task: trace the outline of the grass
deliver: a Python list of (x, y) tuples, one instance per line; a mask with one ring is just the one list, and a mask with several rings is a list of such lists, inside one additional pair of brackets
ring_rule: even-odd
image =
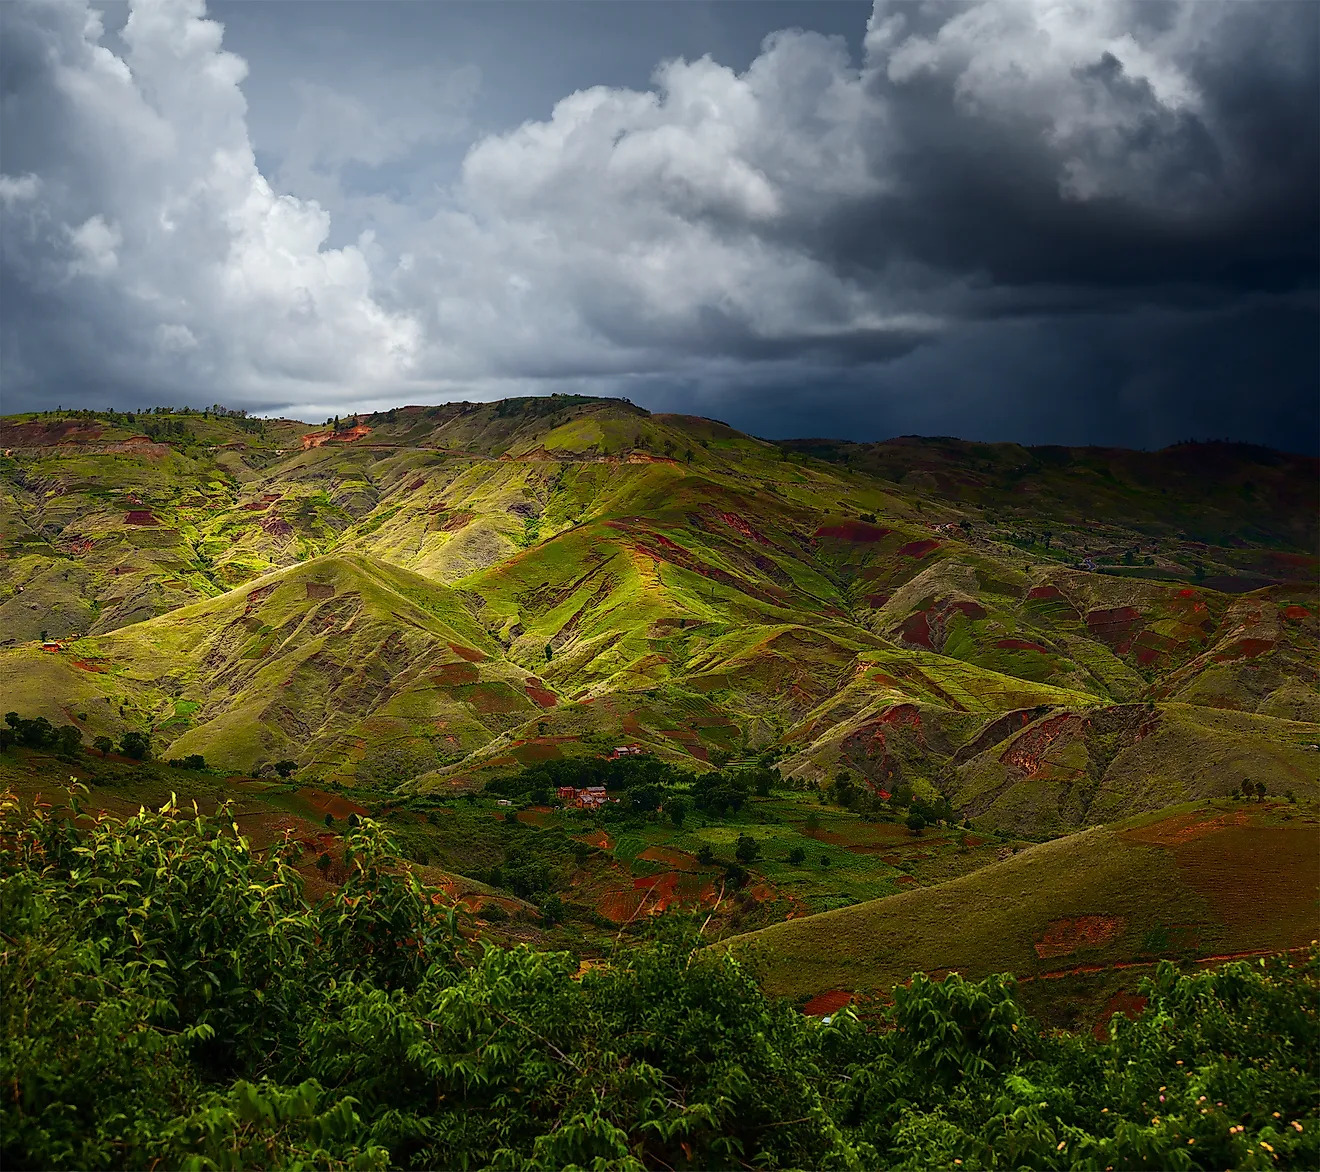
[[(1302, 585), (1232, 597), (1184, 580), (1135, 579), (1071, 569), (1062, 521), (1049, 540), (1014, 503), (1013, 484), (1036, 483), (1042, 518), (1099, 495), (1070, 534), (1115, 533), (1156, 513), (1191, 516), (1201, 507), (1177, 487), (1202, 475), (1188, 456), (1112, 455), (1113, 477), (1095, 455), (925, 442), (849, 452), (848, 467), (749, 438), (710, 420), (649, 414), (620, 401), (569, 397), (397, 410), (367, 417), (365, 438), (302, 451), (307, 424), (179, 417), (191, 436), (173, 447), (125, 448), (137, 422), (100, 418), (97, 440), (37, 441), (55, 417), (0, 420), (15, 455), (0, 463), (0, 680), (29, 713), (88, 712), (88, 735), (146, 728), (172, 753), (199, 752), (239, 770), (291, 755), (325, 779), (446, 791), (470, 787), (528, 755), (594, 753), (628, 740), (699, 769), (715, 754), (779, 749), (786, 774), (808, 784), (841, 769), (966, 793), (969, 812), (1019, 833), (1057, 832), (1138, 804), (1223, 793), (1248, 760), (1268, 783), (1310, 793), (1315, 763), (1253, 724), (1215, 726), (1186, 717), (1184, 707), (1304, 719), (1320, 715), (1313, 651), (1320, 605)], [(1070, 711), (1150, 698), (1166, 711), (1161, 733), (1100, 761), (1095, 746), (1067, 749), (1057, 775), (1015, 780), (987, 760), (953, 769), (952, 754), (991, 716), (1043, 705)], [(1205, 553), (1215, 573), (1286, 564), (1295, 578), (1310, 566), (1297, 492), (1310, 466), (1216, 451), (1205, 454), (1233, 493), (1207, 488), (1242, 547)], [(901, 704), (921, 710), (922, 737), (887, 731), (884, 716)], [(31, 643), (41, 634), (87, 637), (47, 661), (34, 659)], [(444, 682), (440, 673), (463, 658), (451, 646), (481, 651), (476, 679)], [(1087, 617), (1126, 606), (1137, 612), (1127, 636)], [(1271, 500), (1281, 519), (1249, 532), (1239, 522)], [(127, 525), (129, 511), (151, 511), (158, 526)], [(308, 584), (335, 590), (332, 598), (307, 598)], [(72, 665), (95, 658), (105, 669), (94, 674)], [(252, 589), (276, 587), (248, 610)], [(1085, 793), (1066, 783), (1081, 768)]]
[[(1276, 801), (1266, 804), (1194, 803), (1037, 845), (957, 879), (730, 938), (719, 946), (760, 956), (770, 990), (801, 999), (834, 989), (864, 992), (885, 989), (916, 971), (957, 971), (972, 978), (1003, 971), (1034, 978), (1084, 965), (1105, 967), (1163, 956), (1208, 956), (1306, 945), (1320, 933), (1320, 875), (1313, 863), (1320, 848), (1320, 825), (1315, 806), (1297, 807)], [(1088, 917), (1112, 920), (1112, 930), (1089, 945), (1076, 930), (1077, 946), (1060, 952), (1045, 945), (1046, 938), (1068, 939), (1063, 922)], [(1182, 842), (1155, 832), (1172, 824), (1205, 826), (1199, 835)]]

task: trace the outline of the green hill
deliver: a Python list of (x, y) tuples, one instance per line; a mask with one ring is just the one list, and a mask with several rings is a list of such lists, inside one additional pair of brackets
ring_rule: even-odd
[(1023, 979), (1055, 979), (1071, 971), (1115, 970), (1164, 957), (1201, 958), (1304, 947), (1320, 932), (1320, 873), (1317, 806), (1213, 802), (1185, 804), (1030, 847), (958, 879), (775, 925), (733, 938), (717, 946), (762, 957), (768, 990), (801, 999), (832, 991), (886, 991), (915, 972), (958, 972), (970, 978), (1008, 971)]
[(1245, 778), (1307, 796), (1320, 775), (1316, 642), (1320, 637), (1308, 461), (1225, 445), (1137, 454), (904, 440), (887, 445), (767, 444), (711, 420), (649, 413), (625, 401), (556, 396), (397, 409), (323, 426), (192, 412), (50, 414), (0, 419), (0, 680), (8, 709), (75, 724), (88, 736), (146, 730), (161, 755), (201, 754), (223, 768), (257, 772), (286, 757), (319, 780), (440, 790), (471, 788), (532, 760), (605, 752), (629, 743), (697, 769), (769, 752), (795, 785), (815, 788), (845, 770), (874, 789), (949, 796), (961, 817), (1027, 834), (1057, 833), (1170, 801), (1225, 795)]

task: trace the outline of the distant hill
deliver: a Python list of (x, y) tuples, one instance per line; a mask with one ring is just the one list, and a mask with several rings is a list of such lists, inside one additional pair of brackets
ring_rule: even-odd
[(949, 797), (961, 817), (1024, 834), (1057, 833), (1172, 802), (1225, 795), (1247, 776), (1309, 796), (1320, 774), (1317, 662), (1316, 461), (1233, 445), (1186, 445), (1156, 453), (906, 440), (870, 445), (761, 441), (709, 419), (649, 413), (621, 400), (558, 396), (399, 409), (320, 425), (193, 413), (53, 413), (0, 419), (0, 684), (7, 709), (78, 724), (90, 737), (140, 727), (170, 756), (198, 752), (224, 767), (253, 772), (290, 757), (312, 778), (432, 790), (467, 789), (528, 762), (634, 745), (697, 769), (769, 752), (797, 785), (828, 783), (842, 770), (874, 789)]

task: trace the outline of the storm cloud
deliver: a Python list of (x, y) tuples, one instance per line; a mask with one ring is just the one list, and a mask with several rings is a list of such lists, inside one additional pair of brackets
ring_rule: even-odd
[[(199, 0), (137, 0), (119, 30), (86, 4), (11, 4), (0, 10), (3, 393), (5, 408), (212, 401), (305, 417), (381, 405), (569, 390), (627, 395), (649, 407), (710, 413), (764, 435), (831, 434), (864, 439), (911, 431), (1027, 441), (1161, 444), (1192, 435), (1237, 438), (1314, 451), (1320, 426), (1316, 282), (1320, 264), (1320, 11), (1314, 5), (1003, 1), (954, 5), (878, 3), (856, 41), (797, 28), (773, 31), (742, 69), (699, 54), (662, 60), (635, 86), (581, 84), (537, 118), (476, 132), (487, 93), (479, 61), (398, 69), (386, 86), (305, 79), (291, 63), (288, 128), (278, 153), (254, 141), (246, 67)], [(299, 5), (300, 18), (333, 26), (339, 6)]]

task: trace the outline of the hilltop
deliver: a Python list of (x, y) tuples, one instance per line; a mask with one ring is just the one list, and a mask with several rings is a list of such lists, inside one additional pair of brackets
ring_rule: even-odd
[(459, 792), (534, 762), (634, 748), (698, 771), (767, 755), (797, 787), (830, 786), (841, 772), (872, 793), (950, 799), (960, 818), (1026, 835), (1056, 834), (1178, 801), (1223, 796), (1248, 779), (1305, 797), (1316, 794), (1320, 709), (1313, 461), (1224, 444), (1135, 453), (904, 440), (881, 445), (763, 442), (712, 420), (650, 413), (625, 401), (560, 396), (400, 409), (315, 425), (210, 412), (51, 413), (0, 420), (0, 681), (8, 708), (75, 725), (88, 737), (148, 731), (160, 756), (199, 753), (221, 768), (255, 774), (288, 757), (317, 782)]

